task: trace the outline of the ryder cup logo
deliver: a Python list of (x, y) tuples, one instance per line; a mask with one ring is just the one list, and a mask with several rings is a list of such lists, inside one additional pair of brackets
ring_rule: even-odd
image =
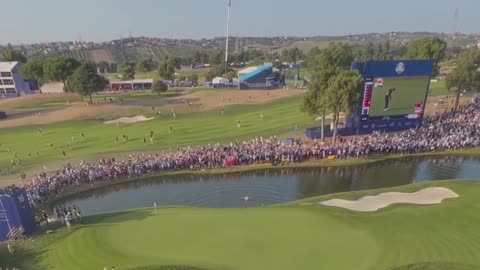
[(399, 62), (396, 66), (395, 70), (397, 74), (402, 74), (405, 70), (405, 64), (403, 62)]
[(19, 201), (22, 205), (25, 201), (25, 199), (22, 193), (18, 198)]

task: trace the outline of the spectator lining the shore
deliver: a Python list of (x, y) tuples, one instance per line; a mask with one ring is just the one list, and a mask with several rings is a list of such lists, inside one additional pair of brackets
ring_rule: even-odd
[[(265, 163), (280, 165), (334, 157), (338, 159), (357, 158), (363, 158), (375, 155), (394, 154), (410, 154), (426, 152), (462, 149), (480, 146), (480, 105), (478, 101), (462, 108), (457, 112), (440, 114), (425, 118), (423, 126), (397, 133), (388, 134), (377, 132), (371, 135), (340, 138), (338, 144), (334, 145), (314, 143), (310, 144), (297, 140), (292, 144), (286, 145), (274, 136), (269, 138), (255, 138), (248, 141), (238, 142), (233, 142), (228, 145), (215, 144), (196, 148), (192, 147), (182, 148), (162, 154), (139, 154), (122, 161), (111, 158), (102, 158), (98, 162), (90, 163), (81, 162), (79, 166), (75, 167), (68, 162), (62, 170), (50, 175), (43, 172), (34, 176), (25, 186), (30, 201), (35, 208), (52, 196), (58, 196), (68, 187), (97, 182), (108, 182), (127, 177), (135, 177), (169, 171), (188, 170), (199, 170)], [(123, 135), (124, 142), (128, 142), (128, 137)], [(173, 133), (173, 127), (169, 126), (169, 133)], [(236, 127), (240, 127), (239, 119)], [(6, 191), (9, 187), (0, 190)]]

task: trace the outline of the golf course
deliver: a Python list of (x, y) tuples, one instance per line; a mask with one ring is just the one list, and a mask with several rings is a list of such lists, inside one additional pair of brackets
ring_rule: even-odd
[[(115, 105), (106, 104), (79, 108), (81, 112), (79, 117), (68, 122), (59, 120), (53, 123), (41, 125), (34, 125), (38, 119), (33, 118), (29, 125), (2, 128), (0, 135), (0, 168), (3, 168), (0, 175), (10, 175), (34, 168), (41, 171), (44, 166), (53, 168), (68, 161), (76, 162), (81, 159), (86, 160), (107, 156), (118, 156), (122, 153), (136, 151), (156, 151), (174, 149), (180, 147), (195, 146), (219, 143), (229, 143), (236, 140), (244, 140), (262, 136), (280, 135), (293, 132), (295, 124), (302, 129), (314, 124), (313, 117), (301, 112), (302, 96), (296, 96), (276, 99), (268, 97), (265, 91), (261, 94), (266, 100), (257, 104), (246, 97), (237, 104), (226, 104), (223, 116), (220, 107), (215, 100), (221, 101), (223, 95), (226, 99), (231, 95), (229, 91), (219, 92), (204, 90), (196, 93), (206, 102), (202, 109), (198, 105), (190, 107), (184, 104), (174, 105), (177, 99), (138, 94), (120, 95), (128, 103), (142, 102), (143, 106)], [(132, 116), (140, 113), (154, 120), (128, 124), (104, 124), (104, 121), (113, 119), (120, 116)], [(71, 106), (50, 113), (63, 115), (78, 108)], [(45, 102), (36, 104), (37, 108), (54, 103), (55, 100), (45, 100)], [(22, 166), (12, 166), (11, 162), (18, 159), (22, 160)], [(161, 113), (153, 113), (151, 107), (157, 104), (156, 111)], [(145, 101), (155, 101), (149, 106), (143, 105)], [(122, 140), (123, 135), (129, 136), (128, 143)], [(154, 132), (153, 141), (149, 140), (150, 132)], [(52, 119), (46, 112), (40, 116)], [(241, 128), (237, 128), (237, 120), (241, 122)], [(95, 115), (88, 115), (89, 112), (97, 111)], [(178, 100), (188, 99), (179, 96)], [(173, 118), (172, 109), (176, 112)], [(61, 156), (64, 151), (66, 156)]]
[[(161, 95), (149, 93), (126, 93), (94, 96), (94, 105), (87, 106), (81, 102), (78, 95), (69, 94), (61, 95), (45, 95), (37, 98), (25, 97), (10, 101), (6, 100), (0, 104), (12, 118), (0, 122), (0, 177), (12, 178), (25, 171), (29, 175), (46, 169), (50, 171), (62, 168), (64, 163), (97, 160), (102, 157), (114, 157), (123, 158), (135, 152), (149, 152), (168, 151), (180, 147), (197, 146), (246, 140), (261, 136), (268, 137), (275, 135), (281, 137), (303, 137), (305, 128), (318, 126), (313, 117), (301, 111), (303, 96), (301, 90), (254, 91), (244, 92), (236, 90), (214, 90), (200, 89), (185, 91), (170, 91)], [(153, 120), (134, 123), (104, 124), (109, 120), (114, 122), (119, 117), (135, 116), (141, 115)], [(427, 105), (427, 112), (437, 112), (431, 103)], [(122, 140), (123, 135), (129, 136), (128, 143)], [(0, 180), (0, 185), (12, 183)], [(237, 128), (237, 121), (241, 122), (241, 128)], [(112, 105), (108, 102), (110, 98), (114, 99)], [(153, 131), (152, 142), (148, 139)], [(299, 132), (293, 132), (296, 125)], [(14, 163), (20, 160), (21, 166)]]
[[(326, 195), (288, 203), (254, 208), (231, 208), (161, 207), (157, 209), (130, 209), (126, 207), (123, 211), (83, 217), (81, 222), (74, 222), (70, 229), (58, 222), (43, 227), (29, 239), (13, 243), (14, 252), (10, 253), (6, 245), (0, 245), (0, 266), (13, 265), (22, 269), (101, 269), (114, 267), (118, 269), (175, 269), (179, 270), (294, 269), (423, 270), (472, 270), (480, 267), (480, 260), (474, 251), (480, 249), (480, 232), (478, 228), (480, 203), (477, 199), (480, 188), (480, 181), (444, 181), (424, 183), (387, 189)], [(16, 105), (5, 103), (13, 118), (1, 122), (0, 151), (1, 185), (22, 183), (17, 175), (25, 172), (28, 178), (41, 171), (53, 171), (63, 167), (67, 161), (75, 165), (83, 161), (89, 162), (104, 157), (113, 157), (125, 160), (129, 155), (175, 151), (179, 147), (191, 147), (274, 136), (302, 138), (306, 127), (318, 125), (312, 116), (302, 112), (302, 93), (279, 90), (275, 92), (226, 90), (222, 92), (201, 89), (184, 92), (180, 91), (156, 96), (150, 93), (95, 96), (93, 104), (85, 105), (75, 96), (46, 96), (28, 106), (21, 97)], [(331, 199), (356, 199), (385, 192), (415, 192), (428, 187), (445, 187), (458, 194), (460, 198), (448, 199), (436, 205), (397, 204), (369, 213), (355, 212), (339, 208), (323, 206), (319, 203)], [(351, 159), (302, 164), (297, 166), (337, 166), (370, 163), (397, 155), (367, 159)], [(65, 188), (64, 197), (115, 184), (111, 181)], [(198, 175), (213, 173), (229, 173), (228, 167), (214, 170), (198, 171)], [(58, 197), (42, 206), (50, 210)], [(119, 117), (146, 121), (121, 122)], [(479, 149), (468, 149), (464, 154), (477, 154)], [(271, 164), (261, 164), (256, 169), (272, 168)], [(117, 182), (140, 181), (134, 178), (124, 178)], [(252, 169), (248, 167), (234, 167), (238, 171)]]
[[(0, 259), (6, 266), (10, 262), (20, 262), (21, 269), (102, 269), (113, 265), (118, 269), (311, 269), (404, 270), (408, 269), (437, 270), (471, 270), (480, 268), (480, 258), (474, 251), (480, 249), (480, 231), (477, 225), (480, 221), (478, 195), (480, 183), (473, 181), (444, 181), (425, 183), (387, 189), (328, 195), (282, 205), (258, 208), (236, 209), (159, 208), (155, 214), (154, 209), (141, 209), (84, 218), (81, 225), (75, 225), (70, 229), (59, 229), (50, 234), (45, 234), (15, 245), (16, 253), (9, 257), (5, 245), (0, 248)], [(458, 194), (459, 198), (445, 200), (438, 205), (421, 206), (405, 204), (391, 206), (372, 213), (361, 213), (333, 207), (322, 206), (317, 203), (334, 198), (355, 199), (389, 191), (412, 192), (433, 186), (447, 188)]]

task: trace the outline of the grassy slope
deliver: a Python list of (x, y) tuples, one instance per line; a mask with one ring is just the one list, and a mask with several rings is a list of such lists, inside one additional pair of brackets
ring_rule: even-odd
[[(87, 224), (72, 231), (61, 230), (54, 235), (37, 237), (31, 248), (19, 247), (15, 259), (0, 255), (0, 260), (21, 263), (24, 270), (40, 265), (46, 269), (101, 269), (112, 264), (121, 269), (153, 265), (177, 264), (192, 265), (212, 269), (356, 269), (388, 270), (410, 264), (426, 263), (443, 266), (456, 266), (449, 268), (434, 268), (441, 269), (471, 270), (480, 268), (480, 257), (476, 255), (480, 247), (480, 230), (477, 225), (480, 221), (479, 182), (459, 182), (448, 181), (425, 183), (390, 189), (323, 196), (282, 206), (248, 209), (219, 209), (163, 208), (155, 216), (151, 209), (112, 214), (88, 218)], [(434, 206), (393, 206), (376, 213), (357, 213), (308, 203), (326, 200), (333, 197), (349, 199), (391, 190), (410, 192), (418, 190), (427, 186), (446, 186), (461, 195), (459, 199), (449, 200)], [(5, 247), (0, 247), (0, 254), (4, 254)]]
[[(257, 136), (269, 136), (291, 131), (296, 122), (301, 129), (312, 122), (311, 118), (300, 112), (301, 98), (285, 99), (268, 104), (256, 105), (246, 105), (226, 108), (224, 117), (217, 111), (189, 114), (177, 114), (177, 119), (173, 119), (170, 112), (163, 112), (162, 116), (156, 118), (152, 121), (128, 125), (106, 125), (97, 121), (80, 121), (42, 127), (45, 133), (39, 136), (38, 127), (27, 127), (3, 129), (0, 135), (0, 166), (5, 174), (16, 151), (18, 158), (22, 159), (26, 168), (36, 165), (42, 165), (48, 162), (61, 159), (63, 163), (62, 151), (66, 151), (67, 159), (96, 155), (104, 155), (105, 153), (137, 150), (141, 151), (174, 148), (178, 145), (185, 146), (190, 145), (194, 146), (220, 142), (226, 143), (239, 139), (247, 139)], [(149, 138), (151, 130), (155, 132), (154, 145), (144, 144), (144, 138)], [(74, 136), (73, 150), (69, 150), (66, 145), (69, 140)], [(122, 134), (129, 135), (129, 143), (122, 143)], [(236, 128), (236, 120), (241, 120), (242, 128)], [(173, 134), (169, 134), (170, 125), (174, 128)], [(85, 140), (81, 139), (82, 132), (87, 136)], [(258, 117), (262, 112), (264, 116), (263, 121)], [(115, 141), (116, 135), (120, 140), (119, 144)], [(12, 168), (10, 172), (19, 172)], [(52, 142), (54, 147), (49, 147)], [(35, 156), (38, 151), (40, 156)], [(29, 152), (33, 155), (28, 157)]]

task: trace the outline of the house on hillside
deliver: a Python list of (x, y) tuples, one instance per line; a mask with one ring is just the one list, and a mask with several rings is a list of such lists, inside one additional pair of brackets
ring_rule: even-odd
[(0, 62), (0, 98), (4, 98), (17, 97), (22, 95), (33, 94), (36, 92), (31, 89), (36, 88), (35, 83), (25, 79), (20, 75), (19, 70), (21, 63), (19, 62)]

